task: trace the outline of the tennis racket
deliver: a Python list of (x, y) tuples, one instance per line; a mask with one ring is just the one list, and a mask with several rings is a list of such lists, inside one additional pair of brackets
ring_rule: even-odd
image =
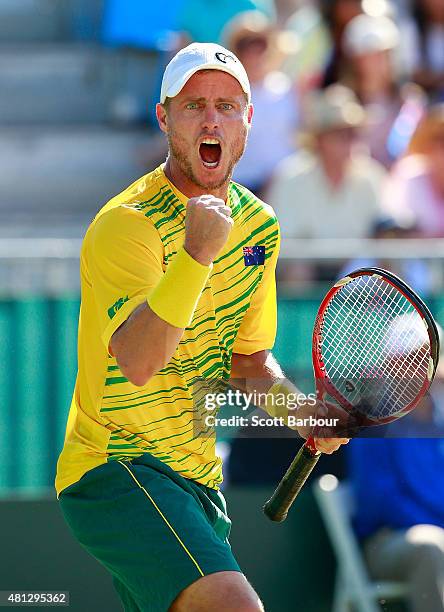
[[(394, 274), (378, 268), (364, 268), (351, 273), (336, 283), (322, 301), (315, 322), (313, 333), (312, 354), (318, 400), (327, 403), (332, 400), (348, 413), (358, 427), (387, 424), (405, 415), (415, 408), (432, 383), (439, 358), (439, 338), (437, 328), (429, 309), (410, 287)], [(263, 508), (268, 518), (277, 522), (285, 520), (289, 509), (320, 457), (312, 435), (302, 446), (270, 499)], [(351, 437), (343, 434), (336, 437)]]

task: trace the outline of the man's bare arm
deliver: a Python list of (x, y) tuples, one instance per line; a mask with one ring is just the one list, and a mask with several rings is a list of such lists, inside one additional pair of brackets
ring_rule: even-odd
[[(260, 351), (251, 355), (233, 354), (231, 376), (234, 386), (240, 386), (247, 392), (267, 393), (274, 384), (285, 379), (285, 377), (278, 363), (270, 351)], [(348, 438), (315, 438), (316, 447), (322, 452), (329, 454), (335, 451), (343, 444), (348, 442)], [(322, 404), (312, 405), (307, 403), (306, 405), (300, 405), (299, 410), (305, 413), (316, 415), (325, 410)], [(297, 394), (301, 392), (290, 381), (286, 380), (286, 386)], [(305, 438), (311, 433), (299, 428), (298, 433)], [(344, 411), (344, 417), (346, 418), (346, 414)]]
[[(225, 205), (224, 201), (208, 194), (188, 200), (185, 224), (185, 239), (183, 247), (175, 257), (175, 265), (181, 266), (180, 273), (174, 276), (173, 262), (147, 301), (134, 310), (125, 323), (118, 328), (111, 338), (110, 347), (123, 374), (136, 386), (143, 386), (170, 361), (188, 324), (213, 262), (227, 241), (233, 222), (231, 218), (231, 209)], [(198, 279), (192, 276), (193, 270)]]
[(162, 319), (152, 311), (148, 304), (144, 303), (135, 309), (125, 323), (116, 330), (111, 339), (110, 345), (112, 352), (116, 359), (122, 374), (136, 386), (142, 386), (168, 363), (173, 355), (184, 332), (184, 328), (178, 328), (171, 325)]
[(264, 350), (248, 355), (233, 353), (231, 364), (231, 378), (238, 381), (235, 386), (241, 386), (247, 391), (267, 392), (272, 385), (285, 377), (278, 363), (269, 350)]

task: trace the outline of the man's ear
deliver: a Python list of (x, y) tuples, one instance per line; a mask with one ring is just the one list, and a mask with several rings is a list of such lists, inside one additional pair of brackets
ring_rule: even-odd
[(252, 104), (249, 104), (247, 118), (248, 124), (251, 126), (253, 116), (254, 112), (254, 109)]
[(168, 121), (167, 113), (165, 108), (162, 104), (158, 103), (156, 105), (156, 115), (160, 129), (165, 133), (168, 131), (167, 123)]

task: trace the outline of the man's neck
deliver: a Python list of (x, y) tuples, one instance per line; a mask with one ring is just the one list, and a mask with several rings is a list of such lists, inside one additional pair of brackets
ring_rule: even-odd
[(185, 175), (169, 156), (166, 161), (164, 168), (164, 172), (168, 180), (183, 194), (188, 198), (198, 197), (202, 195), (210, 194), (227, 202), (228, 196), (229, 180), (222, 186), (215, 188), (208, 187), (208, 188), (203, 187), (195, 183)]

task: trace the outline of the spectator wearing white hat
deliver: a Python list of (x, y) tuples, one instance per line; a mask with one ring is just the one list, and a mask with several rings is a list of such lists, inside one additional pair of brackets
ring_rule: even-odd
[(386, 17), (376, 17), (362, 14), (353, 19), (345, 29), (343, 45), (351, 63), (351, 75), (347, 84), (352, 87), (368, 113), (369, 119), (367, 127), (362, 134), (372, 156), (388, 168), (403, 150), (407, 142), (401, 138), (397, 139), (392, 130), (397, 128), (396, 121), (404, 111), (411, 112), (410, 108), (413, 104), (413, 121), (419, 120), (421, 112), (421, 103), (416, 91), (407, 87), (401, 88), (399, 82), (400, 73), (396, 61), (400, 39), (399, 30), (393, 21)]
[[(386, 176), (384, 168), (365, 153), (358, 153), (356, 147), (356, 132), (365, 123), (365, 112), (350, 89), (340, 85), (332, 85), (322, 91), (312, 92), (306, 99), (304, 118), (306, 128), (305, 139), (308, 150), (285, 159), (276, 171), (267, 199), (275, 209), (284, 238), (361, 238), (369, 236), (374, 223), (380, 215), (382, 186)], [(281, 270), (283, 281), (301, 280), (302, 268), (291, 265)]]
[[(293, 78), (297, 79), (303, 89), (320, 85), (324, 87), (337, 82), (347, 73), (349, 62), (343, 51), (343, 36), (345, 28), (352, 19), (363, 13), (373, 16), (391, 16), (393, 12), (393, 6), (389, 0), (317, 0), (317, 2), (299, 2), (299, 6), (290, 18), (286, 21), (285, 27), (296, 34), (300, 41), (300, 49), (295, 59), (290, 56), (285, 65), (285, 69)], [(403, 30), (403, 39), (405, 34), (405, 19), (402, 19), (400, 25)]]

